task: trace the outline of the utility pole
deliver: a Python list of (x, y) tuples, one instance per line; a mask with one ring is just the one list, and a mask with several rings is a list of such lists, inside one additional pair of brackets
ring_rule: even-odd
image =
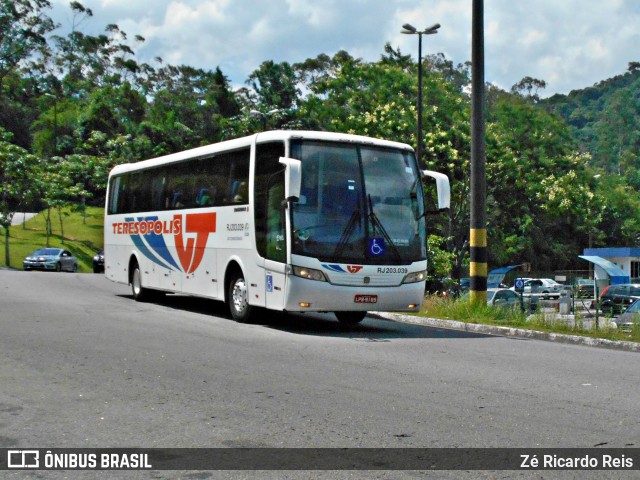
[(485, 86), (484, 73), (484, 9), (483, 0), (473, 0), (472, 15), (472, 94), (471, 125), (472, 140), (471, 145), (470, 227), (470, 302), (486, 304), (487, 292), (488, 258), (486, 220), (486, 154), (484, 90)]

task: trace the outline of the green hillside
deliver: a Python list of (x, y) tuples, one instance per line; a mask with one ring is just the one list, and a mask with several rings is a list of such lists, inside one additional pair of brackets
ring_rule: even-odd
[[(49, 239), (49, 247), (60, 247), (70, 250), (78, 259), (78, 272), (92, 272), (92, 259), (96, 252), (103, 247), (103, 228), (104, 212), (103, 208), (88, 207), (84, 221), (82, 214), (68, 209), (63, 211), (64, 240), (61, 234), (61, 227), (57, 212), (52, 212), (52, 234)], [(21, 269), (23, 260), (26, 256), (35, 250), (46, 246), (45, 212), (41, 212), (23, 224), (15, 225), (10, 228), (10, 238), (9, 242), (11, 267)], [(5, 266), (4, 249), (3, 247), (0, 265)], [(2, 233), (2, 244), (4, 248), (4, 229)], [(17, 214), (19, 220), (21, 214)]]
[[(591, 87), (573, 91), (566, 95), (556, 95), (541, 101), (540, 105), (549, 111), (558, 114), (570, 125), (573, 136), (579, 143), (581, 150), (591, 154), (593, 165), (609, 173), (625, 175), (634, 184), (637, 179), (638, 161), (638, 153), (640, 145), (640, 72), (633, 64), (626, 73), (602, 81)], [(636, 189), (640, 185), (635, 184)]]

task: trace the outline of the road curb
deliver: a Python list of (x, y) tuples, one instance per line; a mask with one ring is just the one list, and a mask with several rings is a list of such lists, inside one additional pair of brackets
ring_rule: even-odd
[(375, 312), (375, 315), (385, 319), (418, 325), (422, 325), (439, 328), (459, 330), (469, 332), (499, 336), (541, 340), (562, 343), (619, 350), (640, 353), (640, 343), (623, 341), (618, 341), (565, 334), (551, 333), (512, 327), (505, 327), (461, 322), (457, 321), (383, 312)]

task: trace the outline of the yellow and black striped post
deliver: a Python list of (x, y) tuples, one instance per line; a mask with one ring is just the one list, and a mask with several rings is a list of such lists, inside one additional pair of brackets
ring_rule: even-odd
[(470, 228), (470, 302), (486, 303), (487, 294), (488, 256), (485, 206), (486, 202), (486, 167), (484, 99), (484, 49), (483, 0), (473, 0), (472, 15), (472, 98), (471, 127), (472, 139), (471, 143)]
[(470, 290), (471, 302), (486, 303), (487, 278), (488, 274), (487, 251), (487, 236), (485, 228), (470, 228)]

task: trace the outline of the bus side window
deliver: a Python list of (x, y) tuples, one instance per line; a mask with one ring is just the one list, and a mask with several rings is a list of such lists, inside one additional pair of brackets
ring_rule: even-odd
[(249, 178), (249, 170), (250, 148), (243, 149), (223, 154), (216, 157), (217, 171), (221, 174), (225, 175), (226, 181), (224, 188), (224, 199), (222, 203), (227, 205), (231, 204), (248, 203), (247, 187)]
[(195, 207), (206, 207), (215, 205), (216, 188), (214, 182), (215, 168), (217, 164), (217, 160), (214, 154), (206, 157), (200, 158), (194, 161), (192, 170), (194, 174), (193, 198)]
[(164, 168), (147, 172), (148, 176), (147, 180), (151, 186), (151, 210), (155, 211), (165, 209), (165, 189), (167, 181), (167, 173)]
[(127, 174), (122, 176), (120, 180), (118, 201), (117, 208), (117, 213), (131, 213), (130, 205), (131, 203), (128, 197), (130, 196), (130, 176), (131, 175)]
[(120, 213), (118, 207), (121, 196), (121, 179), (124, 178), (120, 176), (116, 176), (111, 179), (109, 189), (109, 205), (108, 214), (115, 214)]

